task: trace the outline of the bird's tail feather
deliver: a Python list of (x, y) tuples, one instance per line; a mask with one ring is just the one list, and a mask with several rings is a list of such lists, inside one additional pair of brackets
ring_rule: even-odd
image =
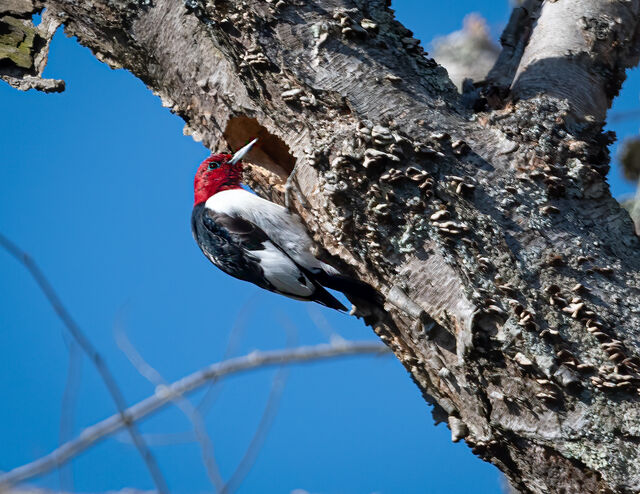
[(346, 312), (348, 309), (338, 300), (332, 295), (324, 288), (317, 283), (316, 289), (313, 295), (313, 301), (314, 301), (333, 309)]
[(352, 302), (363, 301), (378, 307), (382, 308), (384, 304), (383, 298), (371, 285), (356, 279), (340, 274), (329, 274), (322, 270), (318, 270), (313, 272), (314, 277), (316, 281), (325, 287), (339, 291), (345, 294)]

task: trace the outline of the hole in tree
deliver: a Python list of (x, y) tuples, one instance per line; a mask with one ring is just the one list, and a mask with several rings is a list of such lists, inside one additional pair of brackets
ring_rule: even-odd
[(258, 143), (248, 154), (245, 161), (261, 166), (281, 177), (284, 182), (295, 166), (295, 159), (291, 154), (287, 145), (278, 137), (272, 134), (254, 118), (241, 116), (232, 118), (228, 123), (224, 132), (225, 139), (234, 151), (240, 148), (255, 138), (259, 139)]

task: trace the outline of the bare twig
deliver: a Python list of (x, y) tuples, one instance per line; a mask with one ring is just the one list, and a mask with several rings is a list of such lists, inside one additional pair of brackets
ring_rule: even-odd
[[(15, 487), (5, 494), (73, 494), (72, 492), (51, 490), (30, 485)], [(92, 494), (154, 494), (156, 491), (146, 490), (142, 490), (130, 487), (125, 487), (116, 491), (112, 490), (104, 492), (97, 492)]]
[[(184, 414), (193, 426), (194, 433), (197, 441), (200, 445), (202, 459), (208, 476), (216, 492), (220, 492), (224, 487), (224, 481), (221, 476), (220, 471), (215, 460), (213, 443), (208, 433), (202, 416), (196, 407), (187, 399), (181, 395), (177, 395), (173, 397), (174, 403)], [(147, 362), (133, 345), (123, 329), (116, 325), (115, 331), (116, 341), (119, 347), (139, 373), (157, 387), (166, 387), (168, 384), (159, 372)]]
[(335, 342), (339, 343), (345, 340), (335, 329), (329, 322), (322, 312), (316, 307), (310, 304), (307, 306), (307, 311), (314, 324), (327, 338), (331, 342)]
[[(221, 360), (225, 360), (234, 355), (240, 344), (246, 326), (250, 316), (254, 312), (258, 298), (263, 294), (256, 292), (246, 301), (240, 309), (228, 337), (227, 344)], [(219, 396), (221, 388), (214, 379), (210, 384), (204, 395), (201, 399), (197, 406), (198, 410), (205, 416), (216, 401)]]
[(133, 422), (125, 414), (126, 402), (114, 378), (102, 357), (94, 347), (67, 310), (57, 294), (35, 261), (24, 251), (0, 233), (0, 245), (27, 269), (75, 341), (95, 366), (115, 404), (122, 422), (128, 429), (133, 441), (149, 471), (153, 481), (158, 491), (163, 494), (169, 492), (167, 484), (153, 455), (139, 434)]
[(345, 342), (341, 344), (324, 344), (308, 347), (301, 347), (294, 349), (257, 352), (213, 364), (183, 378), (166, 387), (158, 387), (155, 394), (119, 413), (111, 416), (87, 428), (77, 437), (37, 460), (14, 469), (0, 476), (0, 491), (18, 483), (45, 473), (76, 456), (97, 442), (126, 426), (126, 422), (133, 423), (157, 411), (167, 405), (177, 396), (185, 395), (199, 388), (213, 379), (258, 368), (325, 360), (354, 355), (375, 354), (379, 355), (391, 352), (388, 348), (377, 342), (365, 341), (361, 342)]
[[(67, 377), (62, 399), (61, 408), (59, 438), (59, 444), (62, 444), (70, 440), (72, 436), (75, 411), (82, 366), (81, 353), (76, 341), (70, 338), (66, 338), (69, 352)], [(66, 466), (61, 466), (58, 471), (59, 477), (60, 490), (73, 492), (73, 475), (69, 464)]]
[(640, 109), (634, 109), (630, 110), (614, 112), (611, 112), (608, 117), (608, 123), (618, 122), (626, 120), (637, 119), (640, 117)]
[[(167, 433), (145, 433), (141, 434), (147, 444), (151, 446), (171, 446), (179, 444), (186, 444), (198, 441), (192, 429), (188, 431)], [(117, 434), (113, 437), (118, 441), (125, 444), (131, 444), (131, 440), (128, 434)]]
[(224, 494), (230, 494), (236, 491), (252, 467), (263, 445), (269, 430), (273, 424), (285, 387), (288, 376), (288, 369), (280, 368), (273, 380), (269, 396), (259, 423), (247, 449), (236, 469), (220, 493)]
[[(234, 493), (238, 488), (252, 467), (262, 447), (275, 418), (284, 390), (289, 373), (289, 369), (281, 367), (274, 378), (272, 384), (269, 396), (259, 423), (242, 459), (222, 490), (222, 494)], [(279, 316), (283, 323), (283, 327), (287, 334), (287, 349), (297, 344), (298, 331), (296, 327), (284, 313)]]

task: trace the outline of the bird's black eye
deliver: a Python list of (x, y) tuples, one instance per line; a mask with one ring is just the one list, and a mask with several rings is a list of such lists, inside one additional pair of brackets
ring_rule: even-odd
[(211, 170), (217, 169), (220, 165), (218, 162), (210, 162), (208, 165), (208, 169)]

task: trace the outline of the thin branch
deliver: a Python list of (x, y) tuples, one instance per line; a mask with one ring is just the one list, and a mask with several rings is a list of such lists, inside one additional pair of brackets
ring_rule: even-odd
[(27, 269), (73, 338), (94, 365), (102, 379), (115, 404), (122, 422), (128, 429), (132, 439), (146, 466), (158, 491), (163, 494), (169, 492), (168, 487), (154, 456), (140, 436), (134, 424), (125, 414), (126, 402), (113, 376), (101, 355), (97, 351), (72, 317), (47, 279), (35, 261), (24, 251), (0, 233), (0, 245)]
[[(192, 429), (188, 431), (168, 433), (143, 433), (142, 436), (148, 445), (153, 446), (172, 446), (180, 444), (187, 444), (196, 442), (197, 439)], [(114, 439), (124, 444), (132, 444), (128, 434), (116, 434)]]
[[(4, 494), (75, 494), (68, 491), (59, 491), (42, 488), (31, 485), (24, 485), (12, 489)], [(150, 491), (129, 487), (125, 487), (116, 491), (112, 490), (100, 492), (101, 491), (90, 493), (93, 494), (154, 494)]]
[(640, 116), (640, 109), (634, 109), (630, 110), (614, 112), (610, 113), (608, 117), (608, 122), (610, 123), (623, 121), (627, 120), (638, 119)]
[[(174, 403), (184, 414), (193, 426), (193, 431), (200, 446), (202, 458), (208, 476), (216, 492), (223, 490), (225, 484), (215, 459), (213, 443), (208, 433), (202, 416), (196, 407), (182, 395), (178, 395), (173, 398)], [(124, 330), (116, 325), (115, 333), (117, 345), (140, 374), (157, 387), (166, 387), (168, 383), (159, 372), (146, 361), (130, 341)]]
[[(234, 493), (238, 488), (254, 464), (267, 436), (268, 432), (273, 424), (284, 390), (289, 373), (289, 369), (281, 367), (274, 378), (272, 384), (270, 392), (262, 415), (255, 432), (240, 462), (222, 490), (222, 494)], [(288, 317), (282, 313), (280, 317), (283, 322), (283, 327), (287, 334), (287, 348), (294, 346), (297, 342), (298, 330)]]
[(87, 428), (75, 439), (64, 444), (48, 454), (32, 462), (16, 468), (0, 476), (0, 491), (18, 483), (45, 473), (68, 461), (101, 440), (126, 426), (126, 422), (134, 423), (168, 405), (176, 397), (192, 392), (214, 379), (259, 368), (287, 365), (356, 355), (387, 354), (391, 351), (379, 342), (363, 341), (361, 342), (346, 342), (342, 344), (324, 344), (293, 349), (257, 352), (210, 365), (177, 381), (166, 387), (157, 388), (155, 394), (128, 408), (121, 414), (115, 414)]
[[(246, 301), (240, 309), (229, 335), (224, 353), (223, 353), (222, 361), (231, 357), (239, 347), (245, 328), (250, 317), (254, 311), (257, 304), (257, 299), (263, 294), (257, 291)], [(214, 379), (210, 384), (204, 395), (201, 399), (197, 406), (198, 410), (205, 416), (216, 401), (219, 396), (221, 388)]]
[(276, 416), (285, 387), (290, 369), (280, 368), (273, 380), (270, 392), (265, 408), (255, 432), (239, 464), (221, 492), (223, 494), (229, 494), (235, 492), (251, 469), (261, 449)]
[(322, 312), (316, 307), (314, 305), (308, 304), (307, 311), (309, 316), (312, 320), (314, 324), (327, 338), (331, 342), (335, 342), (339, 343), (345, 341), (344, 339), (335, 329), (329, 322)]
[[(82, 366), (82, 362), (80, 349), (75, 340), (67, 337), (68, 352), (69, 350), (67, 377), (62, 398), (59, 433), (59, 444), (62, 444), (70, 440), (72, 436), (75, 413)], [(73, 472), (69, 465), (58, 468), (59, 477), (60, 491), (73, 492)]]

